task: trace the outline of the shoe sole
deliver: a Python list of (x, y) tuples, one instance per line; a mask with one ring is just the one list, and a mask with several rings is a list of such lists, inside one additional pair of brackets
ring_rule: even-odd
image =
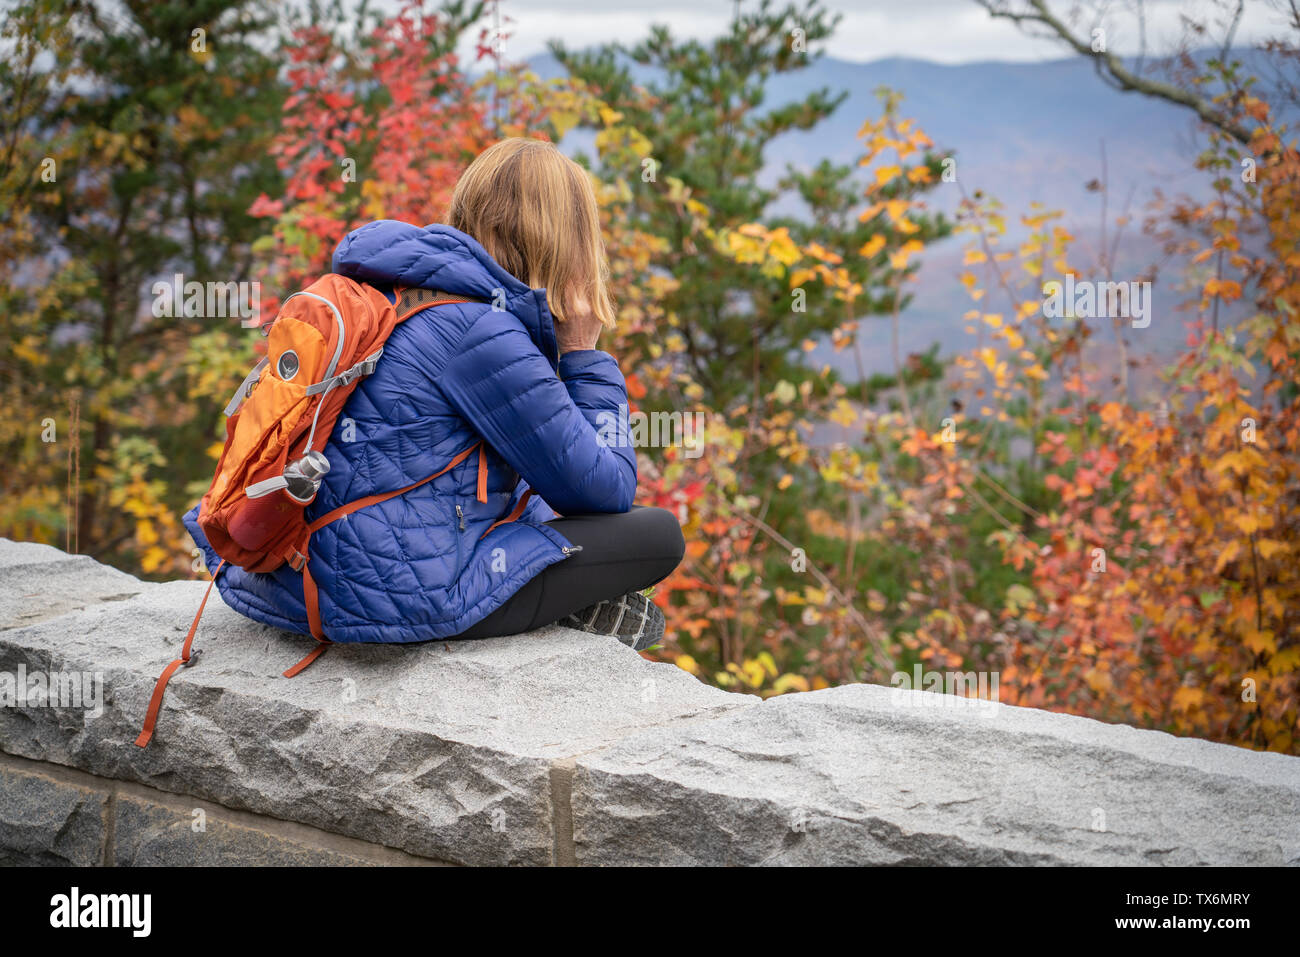
[(635, 592), (627, 594), (616, 600), (601, 602), (596, 605), (570, 616), (564, 624), (582, 631), (616, 638), (621, 642), (637, 651), (642, 651), (662, 641), (666, 624), (662, 612), (645, 596)]

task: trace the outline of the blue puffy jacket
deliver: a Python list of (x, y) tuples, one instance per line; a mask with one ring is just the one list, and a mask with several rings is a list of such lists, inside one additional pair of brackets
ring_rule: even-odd
[[(334, 252), (332, 271), (390, 292), (393, 285), (434, 289), (487, 301), (441, 305), (417, 313), (396, 328), (374, 373), (360, 382), (342, 411), (325, 451), (332, 467), (307, 514), (308, 521), (362, 497), (392, 491), (428, 477), (482, 437), (488, 446), (488, 502), (477, 500), (477, 455), (416, 490), (355, 512), (313, 533), (309, 568), (317, 585), (325, 636), (335, 642), (417, 642), (456, 635), (489, 614), (544, 568), (567, 557), (572, 544), (544, 522), (560, 514), (628, 511), (638, 482), (635, 452), (626, 433), (626, 384), (613, 357), (596, 349), (559, 354), (544, 290), (532, 290), (500, 267), (474, 239), (446, 225), (419, 227), (395, 221), (376, 221), (349, 234)], [(225, 603), (251, 619), (309, 635), (301, 574), (286, 566), (265, 575), (226, 565), (217, 579)], [(213, 570), (219, 561), (197, 525), (197, 506), (183, 517)], [(535, 492), (520, 520), (483, 532), (509, 513), (528, 486)]]

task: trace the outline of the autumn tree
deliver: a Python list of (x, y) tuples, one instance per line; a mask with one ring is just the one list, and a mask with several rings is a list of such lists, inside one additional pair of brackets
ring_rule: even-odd
[(484, 4), (459, 2), (438, 6), (412, 1), (392, 15), (369, 17), (364, 11), (354, 23), (338, 13), (296, 26), (286, 45), (288, 93), (279, 130), (268, 150), (285, 179), (283, 195), (259, 195), (250, 210), (268, 231), (257, 244), (259, 272), (269, 293), (262, 302), (264, 320), (274, 316), (280, 300), (329, 269), (333, 249), (349, 231), (373, 219), (392, 218), (425, 225), (442, 219), (459, 173), (496, 137), (488, 124), (488, 99), (469, 77), (454, 51), (460, 38), (482, 15)]
[[(632, 48), (610, 45), (580, 53), (551, 47), (571, 76), (585, 84), (643, 140), (620, 155), (621, 168), (604, 159), (596, 168), (603, 179), (623, 184), (619, 212), (632, 230), (651, 238), (651, 265), (671, 283), (657, 299), (664, 321), (620, 334), (618, 352), (634, 367), (640, 408), (681, 414), (702, 413), (712, 424), (703, 458), (692, 460), (679, 449), (646, 449), (645, 485), (655, 503), (680, 509), (692, 539), (685, 570), (663, 587), (683, 603), (669, 608), (686, 648), (707, 667), (738, 667), (748, 655), (790, 637), (788, 627), (774, 618), (773, 587), (801, 594), (809, 575), (791, 570), (788, 543), (811, 549), (814, 564), (843, 558), (843, 545), (824, 542), (809, 529), (810, 505), (823, 505), (836, 514), (848, 510), (843, 487), (819, 481), (826, 456), (810, 454), (807, 441), (812, 425), (829, 414), (845, 415), (846, 393), (834, 371), (812, 367), (803, 356), (819, 340), (854, 349), (859, 319), (896, 313), (907, 297), (886, 259), (908, 240), (919, 246), (947, 228), (915, 204), (910, 220), (897, 215), (901, 197), (926, 191), (938, 176), (897, 180), (887, 170), (868, 216), (861, 201), (867, 181), (860, 168), (826, 163), (772, 177), (765, 166), (771, 141), (793, 131), (814, 129), (842, 102), (843, 94), (821, 89), (789, 102), (777, 101), (782, 80), (809, 64), (837, 22), (816, 2), (781, 7), (765, 2), (740, 7), (725, 33), (712, 41), (680, 41), (662, 26)], [(801, 491), (797, 497), (778, 494), (793, 482)]]
[[(739, 7), (726, 32), (712, 41), (678, 40), (666, 26), (653, 27), (648, 38), (630, 47), (609, 45), (578, 53), (556, 42), (551, 49), (570, 73), (587, 84), (632, 127), (647, 135), (648, 150), (628, 177), (635, 226), (665, 241), (656, 263), (678, 282), (663, 304), (675, 325), (661, 334), (682, 337), (685, 368), (712, 408), (722, 409), (742, 397), (758, 405), (766, 386), (808, 374), (800, 359), (804, 341), (829, 335), (845, 322), (845, 313), (820, 284), (794, 291), (774, 277), (757, 272), (716, 246), (692, 243), (687, 199), (705, 204), (714, 229), (734, 229), (750, 223), (794, 229), (799, 243), (816, 243), (839, 254), (860, 248), (873, 230), (844, 217), (846, 195), (856, 195), (851, 168), (824, 164), (812, 170), (793, 170), (776, 183), (764, 175), (768, 146), (780, 135), (814, 128), (840, 105), (846, 93), (820, 89), (789, 102), (773, 103), (786, 76), (809, 66), (838, 21), (816, 1), (777, 8), (766, 0)], [(861, 313), (889, 310), (889, 303), (859, 299)], [(802, 208), (798, 215), (780, 216), (773, 209), (784, 201)], [(866, 258), (857, 277), (862, 282), (877, 263)]]
[[(260, 42), (275, 21), (269, 4), (248, 0), (124, 4), (110, 10), (94, 3), (50, 3), (34, 0), (11, 5), (5, 16), (3, 159), (6, 244), (16, 250), (3, 281), (3, 339), (13, 345), (4, 367), (8, 408), (20, 411), (2, 435), (6, 457), (21, 467), (6, 471), (1, 531), (61, 542), (97, 557), (154, 572), (190, 569), (178, 515), (206, 441), (208, 417), (192, 403), (197, 349), (241, 359), (233, 340), (204, 308), (171, 315), (153, 307), (153, 284), (181, 274), (188, 283), (247, 281), (257, 223), (247, 212), (253, 197), (274, 187), (278, 176), (264, 153), (281, 99), (274, 45)], [(61, 501), (70, 448), (79, 449), (80, 483), (71, 503)], [(57, 441), (41, 441), (44, 419), (54, 419)]]

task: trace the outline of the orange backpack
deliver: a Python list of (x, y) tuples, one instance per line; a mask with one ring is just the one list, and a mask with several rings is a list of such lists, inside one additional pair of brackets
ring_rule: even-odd
[[(226, 562), (253, 572), (271, 572), (286, 563), (302, 572), (309, 627), (319, 645), (283, 675), (291, 678), (313, 662), (328, 646), (319, 612), (318, 591), (306, 564), (311, 533), (354, 511), (408, 492), (440, 476), (478, 451), (477, 499), (486, 503), (487, 470), (482, 440), (461, 451), (439, 471), (407, 487), (370, 496), (341, 506), (308, 524), (304, 514), (330, 464), (322, 453), (342, 409), (361, 377), (374, 371), (392, 329), (415, 313), (435, 305), (473, 300), (425, 289), (398, 289), (393, 304), (377, 289), (331, 273), (284, 301), (275, 319), (262, 329), (269, 339), (267, 354), (251, 371), (226, 407), (227, 437), (212, 484), (200, 503), (198, 524), (221, 560), (185, 639), (180, 657), (169, 664), (157, 682), (137, 745), (144, 748), (152, 736), (166, 684), (175, 671), (198, 660), (190, 648), (213, 583)], [(530, 493), (510, 513), (487, 530), (520, 517)]]
[[(201, 501), (198, 522), (212, 547), (223, 560), (252, 572), (270, 572), (287, 562), (297, 569), (305, 562), (309, 532), (303, 513), (316, 494), (313, 487), (300, 497), (285, 476), (287, 468), (324, 449), (343, 406), (362, 377), (374, 371), (393, 328), (415, 312), (436, 304), (469, 301), (428, 290), (401, 290), (394, 305), (376, 288), (330, 273), (284, 301), (276, 318), (263, 329), (268, 338), (267, 354), (248, 375), (227, 406), (227, 439), (211, 485)], [(327, 472), (329, 463), (322, 456), (312, 461)]]

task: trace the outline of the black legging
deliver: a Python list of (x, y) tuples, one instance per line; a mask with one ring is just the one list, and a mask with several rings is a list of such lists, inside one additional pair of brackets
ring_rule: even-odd
[(680, 564), (685, 548), (680, 526), (672, 512), (659, 508), (634, 506), (627, 513), (579, 515), (555, 519), (548, 523), (581, 550), (541, 571), (498, 608), (457, 638), (483, 638), (517, 634), (549, 624), (598, 602), (646, 588), (666, 578)]

